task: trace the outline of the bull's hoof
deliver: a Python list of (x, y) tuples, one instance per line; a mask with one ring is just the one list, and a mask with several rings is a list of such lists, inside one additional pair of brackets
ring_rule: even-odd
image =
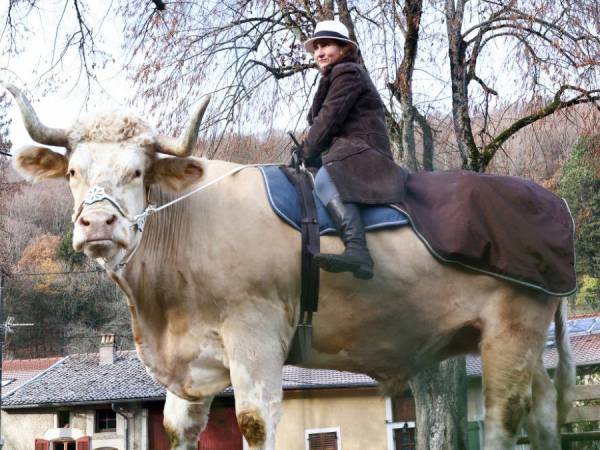
[(266, 430), (264, 422), (260, 415), (257, 411), (243, 411), (238, 414), (237, 418), (240, 430), (248, 443), (252, 447), (260, 447), (265, 443), (266, 437)]

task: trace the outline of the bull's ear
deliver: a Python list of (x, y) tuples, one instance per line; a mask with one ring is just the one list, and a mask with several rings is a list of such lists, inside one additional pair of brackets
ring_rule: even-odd
[(33, 145), (20, 148), (17, 152), (13, 161), (14, 167), (22, 176), (31, 181), (36, 181), (41, 179), (65, 177), (68, 166), (68, 161), (67, 157), (48, 148)]
[(172, 191), (179, 192), (184, 190), (201, 180), (204, 173), (204, 166), (201, 160), (194, 158), (167, 157), (155, 160), (152, 169), (152, 174), (151, 181), (158, 184), (163, 188)]

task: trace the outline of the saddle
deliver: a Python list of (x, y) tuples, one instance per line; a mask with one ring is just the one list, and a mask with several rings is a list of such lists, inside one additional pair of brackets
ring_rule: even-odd
[[(302, 212), (301, 205), (303, 201), (302, 194), (293, 180), (296, 175), (295, 170), (282, 166), (261, 166), (259, 168), (263, 177), (269, 201), (274, 212), (284, 221), (294, 228), (301, 231)], [(361, 218), (366, 231), (409, 225), (408, 217), (392, 205), (360, 205)], [(325, 207), (313, 190), (311, 183), (305, 194), (311, 196), (313, 200), (307, 199), (315, 205), (318, 224), (318, 231), (320, 235), (338, 234), (336, 228)], [(302, 178), (306, 178), (302, 172)]]

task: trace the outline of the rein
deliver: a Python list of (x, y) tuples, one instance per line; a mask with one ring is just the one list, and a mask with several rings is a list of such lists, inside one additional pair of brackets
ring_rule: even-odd
[[(75, 223), (86, 205), (89, 205), (103, 201), (107, 201), (114, 206), (124, 219), (130, 223), (131, 228), (142, 233), (143, 231), (146, 219), (151, 215), (161, 211), (209, 187), (225, 178), (248, 168), (263, 166), (278, 166), (282, 164), (251, 164), (238, 167), (191, 191), (173, 200), (158, 207), (149, 203), (142, 212), (132, 217), (127, 215), (116, 199), (106, 193), (103, 187), (98, 185), (92, 186), (88, 191), (84, 200), (79, 207), (77, 213), (74, 217), (73, 222)], [(116, 264), (112, 270), (119, 270), (126, 266), (138, 249), (141, 241), (141, 236), (131, 251), (125, 255), (124, 260)], [(106, 263), (99, 263), (106, 269)]]
[[(157, 207), (155, 205), (149, 204), (143, 212), (133, 217), (132, 223), (141, 231), (143, 231), (143, 225), (147, 217), (179, 202), (207, 188), (221, 180), (237, 173), (244, 169), (249, 168), (263, 166), (269, 166), (280, 165), (278, 164), (252, 164), (250, 165), (245, 165), (232, 170), (201, 186), (169, 202)], [(140, 223), (142, 224), (142, 228), (140, 229)]]

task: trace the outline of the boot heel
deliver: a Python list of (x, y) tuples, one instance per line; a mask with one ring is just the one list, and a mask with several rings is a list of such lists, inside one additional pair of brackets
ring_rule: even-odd
[(370, 267), (366, 265), (361, 265), (358, 269), (353, 272), (354, 277), (363, 280), (367, 280), (372, 279), (374, 275), (371, 267)]

